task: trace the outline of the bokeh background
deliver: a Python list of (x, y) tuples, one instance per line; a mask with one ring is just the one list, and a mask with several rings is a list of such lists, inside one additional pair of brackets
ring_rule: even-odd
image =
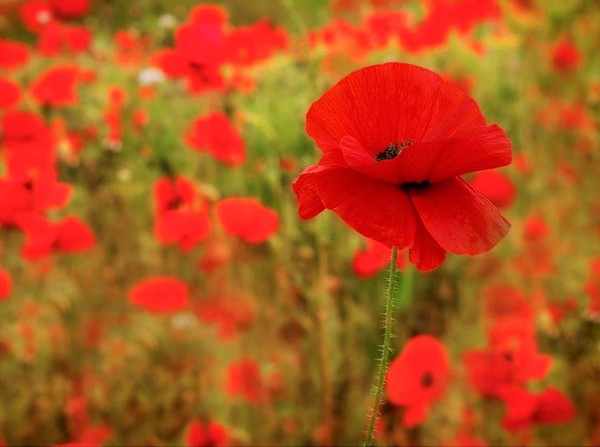
[(444, 392), (418, 424), (406, 424), (403, 407), (385, 402), (375, 440), (381, 445), (600, 445), (600, 228), (599, 224), (600, 4), (597, 0), (261, 0), (199, 1), (2, 0), (0, 8), (0, 445), (352, 445), (362, 441), (381, 339), (381, 318), (390, 250), (353, 232), (329, 211), (308, 222), (300, 220), (291, 184), (303, 169), (317, 162), (320, 152), (304, 131), (304, 117), (311, 103), (346, 74), (365, 65), (390, 61), (408, 62), (432, 69), (476, 100), (489, 123), (499, 123), (513, 143), (513, 164), (503, 169), (471, 175), (467, 179), (498, 206), (513, 226), (510, 233), (492, 252), (475, 257), (449, 256), (441, 268), (425, 275), (415, 272), (401, 252), (401, 283), (410, 290), (395, 319), (394, 358), (415, 335), (428, 334), (442, 342), (450, 364)]

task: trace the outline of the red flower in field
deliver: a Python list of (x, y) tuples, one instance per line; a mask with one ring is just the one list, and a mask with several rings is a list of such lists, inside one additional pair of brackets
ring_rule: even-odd
[(37, 48), (41, 55), (49, 57), (56, 56), (62, 53), (71, 54), (78, 54), (86, 51), (92, 43), (92, 35), (90, 30), (86, 27), (73, 25), (68, 25), (58, 22), (52, 22), (45, 26), (42, 30), (38, 41)]
[(130, 303), (134, 305), (155, 313), (173, 313), (183, 310), (188, 306), (189, 296), (189, 292), (186, 284), (177, 278), (167, 277), (153, 277), (139, 282), (130, 290), (128, 298)]
[(533, 320), (534, 313), (532, 307), (526, 299), (522, 291), (517, 288), (506, 285), (495, 285), (487, 288), (484, 293), (484, 309), (486, 317), (493, 322), (505, 321), (509, 319), (520, 319), (525, 325), (530, 324)]
[(91, 7), (91, 0), (49, 0), (52, 10), (55, 14), (61, 18), (68, 19), (75, 19), (83, 16), (87, 14)]
[(246, 150), (244, 141), (239, 133), (233, 126), (225, 115), (221, 113), (213, 113), (196, 119), (185, 136), (186, 143), (193, 149), (199, 152), (207, 151), (215, 158), (230, 166), (240, 166), (245, 162), (246, 156)]
[(218, 335), (221, 340), (228, 340), (234, 338), (238, 332), (250, 326), (254, 321), (256, 314), (256, 307), (252, 298), (242, 293), (224, 294), (215, 296), (202, 302), (196, 310), (196, 314), (199, 320), (208, 324), (215, 324), (218, 329)]
[(289, 44), (287, 34), (283, 28), (275, 29), (265, 19), (252, 25), (233, 29), (227, 36), (227, 60), (233, 64), (244, 66), (249, 66), (268, 59), (278, 50), (287, 48)]
[(6, 299), (12, 292), (12, 281), (10, 276), (8, 272), (0, 267), (0, 301)]
[(57, 253), (79, 253), (87, 251), (93, 248), (96, 244), (95, 236), (89, 227), (76, 216), (69, 216), (58, 222), (52, 222), (47, 220), (41, 216), (33, 214), (28, 214), (17, 219), (17, 223), (26, 235), (26, 242), (21, 251), (22, 257), (29, 260), (37, 260), (51, 255)]
[(472, 180), (471, 184), (474, 188), (488, 198), (494, 205), (500, 209), (506, 209), (514, 202), (517, 192), (515, 187), (512, 181), (502, 173), (495, 170), (489, 170), (478, 173)]
[(7, 109), (11, 108), (15, 106), (20, 102), (21, 98), (21, 90), (20, 85), (11, 80), (5, 79), (0, 77), (0, 109)]
[[(366, 239), (367, 248), (357, 250), (352, 261), (352, 268), (356, 276), (360, 278), (368, 278), (373, 276), (383, 270), (390, 264), (391, 254), (391, 249), (386, 245), (371, 239)], [(397, 268), (402, 269), (406, 263), (405, 257), (400, 254), (397, 258)]]
[(600, 259), (594, 259), (590, 262), (589, 273), (589, 277), (584, 286), (588, 299), (587, 314), (589, 318), (598, 319), (600, 316)]
[(513, 319), (494, 324), (489, 333), (489, 347), (485, 349), (477, 349), (466, 352), (463, 358), (471, 385), (483, 395), (489, 397), (500, 397), (505, 389), (517, 386), (521, 386), (533, 380), (541, 380), (549, 373), (552, 363), (552, 357), (537, 352), (537, 344), (534, 338), (534, 330), (529, 323), (519, 319)]
[(232, 397), (240, 397), (250, 404), (257, 404), (262, 402), (265, 397), (264, 389), (259, 366), (256, 361), (249, 359), (243, 359), (229, 365), (227, 374), (226, 389), (227, 393)]
[(275, 211), (263, 205), (256, 198), (230, 198), (220, 201), (215, 208), (218, 221), (225, 231), (230, 235), (239, 237), (245, 241), (252, 244), (258, 244), (264, 242), (275, 234), (279, 228), (279, 217)]
[(538, 394), (534, 394), (524, 389), (513, 387), (504, 391), (502, 399), (507, 405), (507, 410), (502, 421), (502, 426), (507, 430), (512, 432), (529, 428), (534, 425), (554, 425), (566, 423), (572, 420), (576, 416), (575, 408), (570, 399), (559, 390), (553, 387), (548, 388)]
[(0, 178), (0, 225), (10, 227), (15, 226), (20, 215), (28, 213), (41, 213), (49, 210), (62, 208), (66, 205), (71, 195), (72, 187), (68, 184), (58, 182), (56, 172), (53, 168), (48, 168), (42, 171), (32, 169), (27, 171), (17, 172), (7, 179)]
[(450, 367), (446, 350), (439, 340), (429, 335), (420, 335), (409, 340), (401, 354), (390, 364), (386, 384), (388, 400), (393, 404), (405, 407), (403, 423), (404, 427), (412, 427), (420, 424), (426, 420), (430, 407), (443, 396), (446, 390), (450, 375)]
[(183, 77), (187, 79), (189, 88), (192, 93), (200, 93), (207, 90), (221, 90), (225, 89), (225, 83), (220, 71), (226, 57), (226, 36), (224, 27), (228, 20), (226, 11), (222, 8), (215, 5), (199, 5), (191, 11), (189, 21), (177, 29), (175, 36), (175, 48), (163, 50), (154, 56), (156, 62), (167, 76), (175, 78)]
[(194, 185), (188, 180), (182, 177), (176, 179), (162, 178), (155, 184), (154, 195), (157, 209), (154, 230), (156, 236), (159, 241), (166, 244), (178, 244), (182, 251), (189, 251), (206, 238), (211, 231), (211, 224), (206, 207), (202, 206), (199, 202)]
[(19, 42), (2, 39), (0, 37), (0, 68), (7, 70), (11, 70), (25, 66), (29, 60), (29, 50), (27, 46)]
[(324, 154), (319, 163), (306, 169), (292, 185), (299, 202), (299, 214), (304, 219), (312, 218), (325, 209), (333, 210), (349, 225), (361, 234), (390, 246), (410, 249), (409, 260), (422, 271), (434, 270), (443, 262), (446, 252), (474, 255), (490, 250), (507, 234), (510, 225), (498, 212), (492, 203), (459, 176), (467, 173), (507, 165), (511, 159), (511, 144), (502, 130), (496, 125), (487, 126), (476, 103), (458, 89), (426, 69), (406, 64), (388, 63), (358, 70), (342, 80), (311, 106), (306, 118), (307, 131)]
[(33, 81), (29, 88), (33, 97), (39, 104), (49, 106), (58, 107), (77, 104), (79, 100), (76, 89), (77, 84), (80, 80), (80, 70), (75, 66), (66, 65), (62, 66), (58, 66), (48, 69), (39, 75), (37, 79)]
[(204, 423), (197, 421), (193, 421), (187, 428), (185, 437), (186, 441), (186, 447), (218, 447), (226, 445), (229, 437), (227, 432), (223, 426), (217, 422), (211, 421)]
[(572, 71), (580, 65), (582, 59), (582, 55), (577, 48), (571, 41), (565, 39), (555, 45), (552, 51), (552, 65), (556, 71), (563, 72)]
[(38, 33), (48, 24), (54, 20), (53, 12), (49, 3), (43, 0), (30, 0), (20, 6), (19, 11), (19, 15), (25, 28), (34, 33)]

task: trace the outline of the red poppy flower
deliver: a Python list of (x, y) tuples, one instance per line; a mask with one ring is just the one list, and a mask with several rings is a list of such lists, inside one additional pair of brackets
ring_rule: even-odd
[(49, 106), (58, 107), (77, 104), (79, 100), (76, 89), (78, 81), (80, 80), (80, 74), (79, 69), (75, 66), (65, 65), (50, 68), (40, 74), (32, 83), (29, 88), (33, 97), (39, 104)]
[(572, 420), (575, 416), (575, 407), (569, 398), (563, 393), (555, 387), (550, 387), (537, 394), (534, 394), (524, 389), (513, 387), (504, 391), (502, 399), (507, 405), (507, 410), (502, 421), (502, 426), (507, 430), (513, 432), (529, 428), (534, 425), (554, 425), (566, 423)]
[(156, 204), (156, 211), (158, 215), (175, 210), (187, 210), (193, 208), (197, 198), (196, 189), (193, 183), (189, 180), (180, 176), (174, 179), (164, 177), (157, 181), (154, 186), (153, 191), (154, 200)]
[(226, 388), (227, 393), (232, 397), (240, 397), (250, 404), (257, 404), (262, 402), (265, 396), (264, 389), (259, 366), (256, 361), (249, 359), (243, 359), (229, 365), (227, 373)]
[(239, 133), (233, 126), (225, 115), (221, 113), (214, 113), (196, 119), (185, 136), (186, 143), (193, 149), (199, 152), (207, 151), (215, 158), (230, 166), (240, 166), (245, 162), (246, 156), (246, 150), (244, 141)]
[(581, 54), (577, 48), (571, 41), (565, 39), (555, 45), (552, 51), (552, 64), (555, 70), (561, 72), (571, 71), (578, 67), (581, 62), (582, 58)]
[(31, 0), (22, 4), (19, 9), (19, 15), (23, 24), (26, 29), (34, 33), (39, 33), (46, 25), (54, 20), (52, 9), (49, 3), (44, 0)]
[(218, 221), (226, 232), (231, 235), (239, 237), (245, 241), (252, 244), (258, 244), (264, 242), (275, 234), (279, 228), (279, 217), (275, 211), (263, 205), (256, 198), (230, 198), (220, 201), (215, 208)]
[(52, 167), (42, 171), (32, 170), (19, 172), (6, 179), (0, 178), (0, 225), (10, 227), (15, 226), (20, 215), (28, 213), (42, 213), (50, 210), (63, 208), (69, 200), (72, 190), (71, 185), (58, 182), (56, 172)]
[(6, 299), (12, 292), (12, 281), (10, 276), (8, 272), (0, 267), (0, 301)]
[(488, 198), (494, 205), (500, 209), (506, 209), (514, 202), (517, 192), (515, 187), (512, 181), (502, 173), (495, 170), (489, 170), (478, 173), (474, 176), (470, 184), (478, 191)]
[(205, 323), (217, 325), (218, 331), (218, 335), (221, 340), (229, 340), (235, 337), (239, 331), (249, 327), (254, 321), (256, 314), (256, 309), (255, 304), (252, 298), (242, 293), (232, 293), (214, 296), (207, 300), (202, 301), (196, 310), (196, 314), (199, 320)]
[(74, 19), (79, 18), (87, 14), (91, 7), (91, 0), (50, 0), (50, 5), (54, 13), (58, 16), (65, 19)]
[(18, 218), (17, 222), (19, 226), (26, 234), (26, 242), (21, 251), (22, 257), (29, 260), (37, 260), (51, 255), (57, 253), (79, 253), (87, 251), (93, 248), (96, 244), (95, 236), (89, 227), (76, 216), (69, 216), (58, 222), (52, 222), (39, 215), (30, 214)]
[(233, 64), (243, 66), (249, 66), (268, 59), (278, 50), (287, 48), (288, 44), (288, 37), (286, 33), (283, 29), (274, 29), (265, 19), (252, 25), (234, 28), (227, 36), (227, 60)]
[(410, 248), (409, 259), (422, 271), (433, 270), (443, 262), (446, 252), (474, 255), (491, 249), (507, 234), (510, 225), (490, 202), (459, 176), (467, 173), (507, 165), (511, 159), (511, 145), (503, 131), (497, 125), (487, 126), (476, 103), (458, 89), (428, 70), (408, 64), (390, 63), (363, 68), (349, 75), (322, 96), (309, 110), (306, 119), (307, 131), (324, 154), (318, 165), (307, 168), (292, 185), (298, 199), (300, 218), (309, 219), (326, 209), (333, 210), (349, 225), (364, 236), (398, 248)]
[(0, 109), (7, 109), (11, 108), (15, 106), (20, 102), (21, 98), (21, 90), (20, 85), (11, 80), (5, 79), (0, 77)]
[(31, 168), (39, 168), (41, 171), (54, 164), (54, 154), (50, 131), (39, 116), (30, 112), (18, 111), (9, 111), (0, 117), (0, 145), (6, 149), (5, 158), (10, 173), (21, 172)]
[(63, 24), (55, 21), (50, 23), (42, 29), (37, 46), (38, 51), (44, 56), (50, 57), (58, 55), (62, 53), (71, 54), (78, 54), (86, 51), (92, 43), (92, 33), (88, 28), (81, 26)]
[(2, 39), (0, 37), (0, 68), (7, 70), (11, 70), (25, 66), (29, 60), (29, 49), (25, 44), (18, 42)]
[(187, 428), (185, 437), (187, 447), (215, 447), (226, 446), (228, 439), (228, 433), (222, 425), (214, 421), (210, 421), (205, 424), (199, 421), (193, 421)]
[[(356, 276), (360, 278), (368, 278), (373, 276), (385, 268), (390, 264), (391, 254), (391, 249), (386, 245), (371, 239), (366, 239), (367, 248), (357, 250), (352, 261), (352, 268)], [(397, 257), (397, 268), (400, 269), (404, 268), (406, 261), (404, 256), (401, 255)]]
[(189, 292), (186, 284), (177, 278), (167, 277), (153, 277), (139, 282), (129, 291), (129, 302), (134, 305), (155, 313), (173, 313), (183, 310), (187, 307), (189, 299)]
[(429, 335), (422, 335), (411, 338), (406, 344), (401, 354), (391, 363), (387, 376), (386, 388), (389, 401), (394, 404), (406, 407), (403, 421), (404, 427), (411, 427), (420, 424), (426, 420), (431, 405), (441, 398), (446, 390), (450, 375), (450, 367), (446, 350), (439, 340)]
[(205, 244), (202, 256), (197, 264), (197, 268), (202, 272), (209, 273), (218, 270), (228, 264), (231, 259), (231, 249), (230, 245), (227, 241), (218, 239), (209, 239)]

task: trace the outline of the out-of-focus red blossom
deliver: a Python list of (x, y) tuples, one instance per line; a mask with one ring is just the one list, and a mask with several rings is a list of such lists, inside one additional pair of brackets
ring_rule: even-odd
[(594, 131), (597, 127), (596, 123), (585, 104), (580, 101), (567, 102), (556, 98), (550, 98), (550, 99), (537, 117), (538, 120), (543, 126), (553, 130), (558, 128), (568, 131)]
[(167, 244), (178, 244), (181, 250), (185, 252), (191, 250), (208, 236), (212, 227), (208, 214), (208, 209), (201, 201), (192, 182), (185, 178), (181, 177), (174, 179), (164, 177), (155, 184), (153, 192), (156, 205), (156, 211), (154, 231), (157, 238), (160, 242)]
[(532, 393), (527, 390), (517, 387), (512, 387), (505, 390), (502, 394), (502, 400), (507, 404), (507, 409), (502, 422), (502, 426), (509, 431), (514, 432), (532, 427), (534, 425), (554, 425), (566, 423), (570, 421), (574, 418), (576, 413), (574, 405), (566, 395), (554, 387), (550, 387), (537, 394)]
[(517, 193), (516, 188), (511, 180), (506, 176), (500, 172), (495, 170), (487, 170), (479, 173), (474, 176), (471, 182), (471, 185), (485, 196), (497, 207), (502, 210), (508, 208), (515, 200)]
[(525, 222), (523, 232), (523, 239), (526, 241), (530, 241), (532, 240), (537, 241), (545, 238), (550, 234), (550, 230), (545, 220), (542, 216), (536, 214), (532, 214)]
[(0, 226), (13, 227), (17, 225), (17, 219), (24, 214), (33, 213), (42, 213), (54, 209), (61, 209), (67, 204), (72, 192), (72, 186), (65, 183), (58, 182), (56, 171), (52, 168), (47, 168), (41, 171), (32, 169), (25, 171), (18, 172), (7, 179), (0, 178)]
[(239, 133), (230, 122), (226, 115), (219, 113), (214, 113), (197, 118), (192, 124), (185, 136), (185, 142), (193, 149), (199, 152), (208, 152), (216, 159), (228, 165), (233, 167), (242, 165), (245, 161), (246, 157), (246, 149), (244, 141)]
[[(389, 265), (391, 254), (391, 249), (386, 245), (371, 239), (366, 238), (366, 247), (363, 249), (358, 249), (355, 253), (352, 262), (352, 268), (356, 276), (360, 278), (368, 278), (374, 276)], [(406, 257), (401, 253), (397, 258), (396, 265), (398, 269), (403, 269), (406, 264)]]
[(187, 308), (189, 300), (189, 292), (186, 284), (182, 281), (176, 278), (170, 277), (155, 277), (139, 281), (130, 291), (128, 297), (130, 303), (154, 313), (173, 313), (181, 311)]
[(527, 323), (533, 321), (534, 311), (521, 290), (515, 287), (507, 285), (494, 285), (487, 288), (484, 293), (484, 311), (486, 318), (495, 323), (502, 320), (517, 318)]
[(250, 404), (259, 404), (264, 402), (266, 396), (260, 369), (258, 363), (252, 359), (245, 358), (231, 364), (228, 366), (225, 388), (228, 394), (232, 397), (237, 397), (241, 398)]
[(445, 348), (440, 341), (430, 335), (420, 335), (410, 339), (406, 344), (401, 354), (391, 363), (387, 376), (386, 387), (388, 399), (392, 404), (405, 407), (403, 419), (403, 425), (408, 428), (421, 424), (427, 419), (430, 407), (444, 395), (450, 378), (450, 364)]
[(28, 260), (38, 260), (56, 254), (79, 253), (91, 250), (96, 244), (96, 239), (91, 229), (76, 216), (69, 216), (57, 222), (52, 222), (39, 215), (31, 214), (17, 218), (17, 223), (26, 236), (25, 244), (21, 250), (21, 256)]
[(261, 204), (257, 198), (234, 198), (225, 199), (219, 202), (215, 207), (217, 219), (225, 232), (233, 236), (236, 236), (249, 243), (254, 244), (260, 244), (276, 234), (279, 228), (279, 218), (276, 211)]
[(0, 301), (6, 299), (12, 292), (12, 281), (10, 276), (8, 272), (0, 267)]
[(555, 45), (552, 51), (552, 64), (554, 69), (559, 72), (565, 72), (572, 71), (578, 67), (582, 60), (582, 55), (570, 39), (564, 39)]
[(400, 30), (406, 26), (407, 18), (406, 13), (399, 11), (375, 11), (365, 17), (364, 22), (367, 29), (371, 37), (374, 48), (384, 48), (392, 41), (397, 41), (398, 39)]
[(592, 259), (590, 262), (588, 279), (585, 284), (584, 288), (588, 298), (587, 315), (593, 319), (600, 319), (600, 259)]
[(143, 129), (148, 123), (148, 114), (145, 110), (141, 109), (136, 109), (133, 114), (132, 118), (134, 126), (139, 130), (139, 129)]
[(0, 68), (7, 70), (12, 70), (23, 67), (28, 63), (30, 55), (30, 49), (23, 43), (0, 38)]
[(209, 421), (205, 423), (196, 420), (190, 423), (187, 428), (185, 436), (186, 447), (218, 447), (227, 445), (229, 436), (224, 426), (215, 421)]
[(61, 54), (78, 54), (87, 51), (92, 42), (92, 33), (88, 28), (76, 25), (69, 25), (58, 22), (51, 22), (41, 30), (37, 46), (38, 51), (44, 56), (50, 57), (57, 56)]
[(231, 259), (231, 248), (227, 241), (216, 239), (210, 239), (205, 245), (203, 254), (196, 267), (201, 271), (207, 273), (213, 272), (223, 267), (229, 263)]
[(34, 33), (39, 33), (47, 25), (54, 20), (52, 9), (48, 1), (42, 0), (30, 0), (21, 5), (18, 12), (21, 20), (26, 29)]
[(11, 80), (0, 77), (0, 109), (9, 109), (15, 107), (20, 102), (22, 94), (20, 86), (15, 82)]
[(49, 0), (50, 5), (54, 14), (60, 18), (69, 19), (74, 19), (79, 18), (87, 14), (91, 8), (91, 0)]
[(53, 446), (56, 447), (101, 447), (110, 439), (113, 433), (113, 429), (107, 425), (102, 426), (86, 427), (73, 441)]
[(140, 64), (143, 60), (145, 56), (146, 50), (150, 43), (150, 38), (142, 36), (138, 36), (135, 34), (126, 30), (120, 30), (115, 33), (114, 40), (118, 50), (116, 57), (116, 62), (120, 65), (124, 66)]
[(286, 32), (283, 28), (275, 28), (265, 20), (261, 20), (252, 25), (236, 28), (231, 30), (227, 37), (227, 43), (228, 61), (236, 65), (245, 66), (249, 66), (271, 58), (276, 51), (287, 49), (289, 45), (289, 38)]
[(29, 89), (33, 97), (39, 104), (49, 106), (58, 107), (77, 104), (79, 100), (76, 88), (81, 79), (78, 67), (71, 65), (63, 65), (50, 68), (40, 74), (30, 85)]
[(489, 331), (488, 336), (488, 349), (477, 349), (466, 352), (463, 358), (467, 371), (469, 382), (482, 396), (500, 398), (505, 389), (517, 386), (521, 386), (533, 380), (540, 380), (546, 377), (550, 370), (553, 360), (551, 356), (538, 353), (532, 323), (518, 318), (508, 318), (495, 323)]
[[(563, 301), (559, 301), (548, 303), (547, 308), (552, 321), (555, 325), (559, 325), (562, 321), (577, 310), (578, 306), (577, 300), (573, 297), (570, 297)], [(600, 311), (599, 307), (596, 312)]]
[(476, 102), (431, 71), (409, 64), (389, 63), (361, 69), (344, 78), (311, 106), (306, 118), (307, 131), (324, 154), (319, 164), (306, 169), (292, 185), (298, 199), (300, 218), (310, 219), (326, 209), (333, 210), (349, 225), (364, 236), (398, 248), (409, 248), (409, 260), (422, 271), (430, 271), (442, 264), (447, 252), (473, 255), (490, 250), (507, 234), (510, 225), (498, 212), (492, 203), (460, 177), (464, 174), (506, 165), (511, 161), (511, 144), (502, 130), (496, 125), (487, 126)]
[(309, 35), (313, 47), (319, 44), (321, 44), (331, 52), (335, 54), (343, 54), (349, 57), (354, 61), (359, 62), (367, 56), (372, 49), (368, 31), (358, 26), (341, 19), (332, 19), (324, 28)]
[(218, 331), (218, 335), (221, 340), (229, 340), (233, 338), (242, 330), (248, 327), (254, 322), (256, 314), (256, 308), (253, 299), (249, 296), (242, 293), (231, 293), (216, 296), (201, 302), (196, 310), (196, 314), (199, 320), (205, 323), (217, 325)]

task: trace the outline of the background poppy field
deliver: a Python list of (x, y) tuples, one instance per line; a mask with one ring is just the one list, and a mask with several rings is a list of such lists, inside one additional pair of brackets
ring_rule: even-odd
[(476, 256), (448, 255), (440, 269), (420, 274), (399, 252), (400, 287), (394, 331), (392, 363), (375, 438), (377, 445), (444, 446), (529, 445), (533, 446), (600, 445), (600, 226), (599, 222), (600, 4), (595, 0), (302, 0), (218, 1), (0, 0), (0, 445), (210, 446), (219, 445), (353, 445), (363, 441), (379, 350), (389, 248), (355, 233), (330, 211), (308, 221), (300, 219), (292, 182), (321, 155), (305, 130), (305, 115), (312, 103), (347, 74), (364, 66), (397, 60), (431, 69), (476, 100), (488, 123), (497, 123), (512, 141), (513, 162), (505, 168), (471, 174), (465, 178), (499, 208), (513, 228), (491, 252)]

